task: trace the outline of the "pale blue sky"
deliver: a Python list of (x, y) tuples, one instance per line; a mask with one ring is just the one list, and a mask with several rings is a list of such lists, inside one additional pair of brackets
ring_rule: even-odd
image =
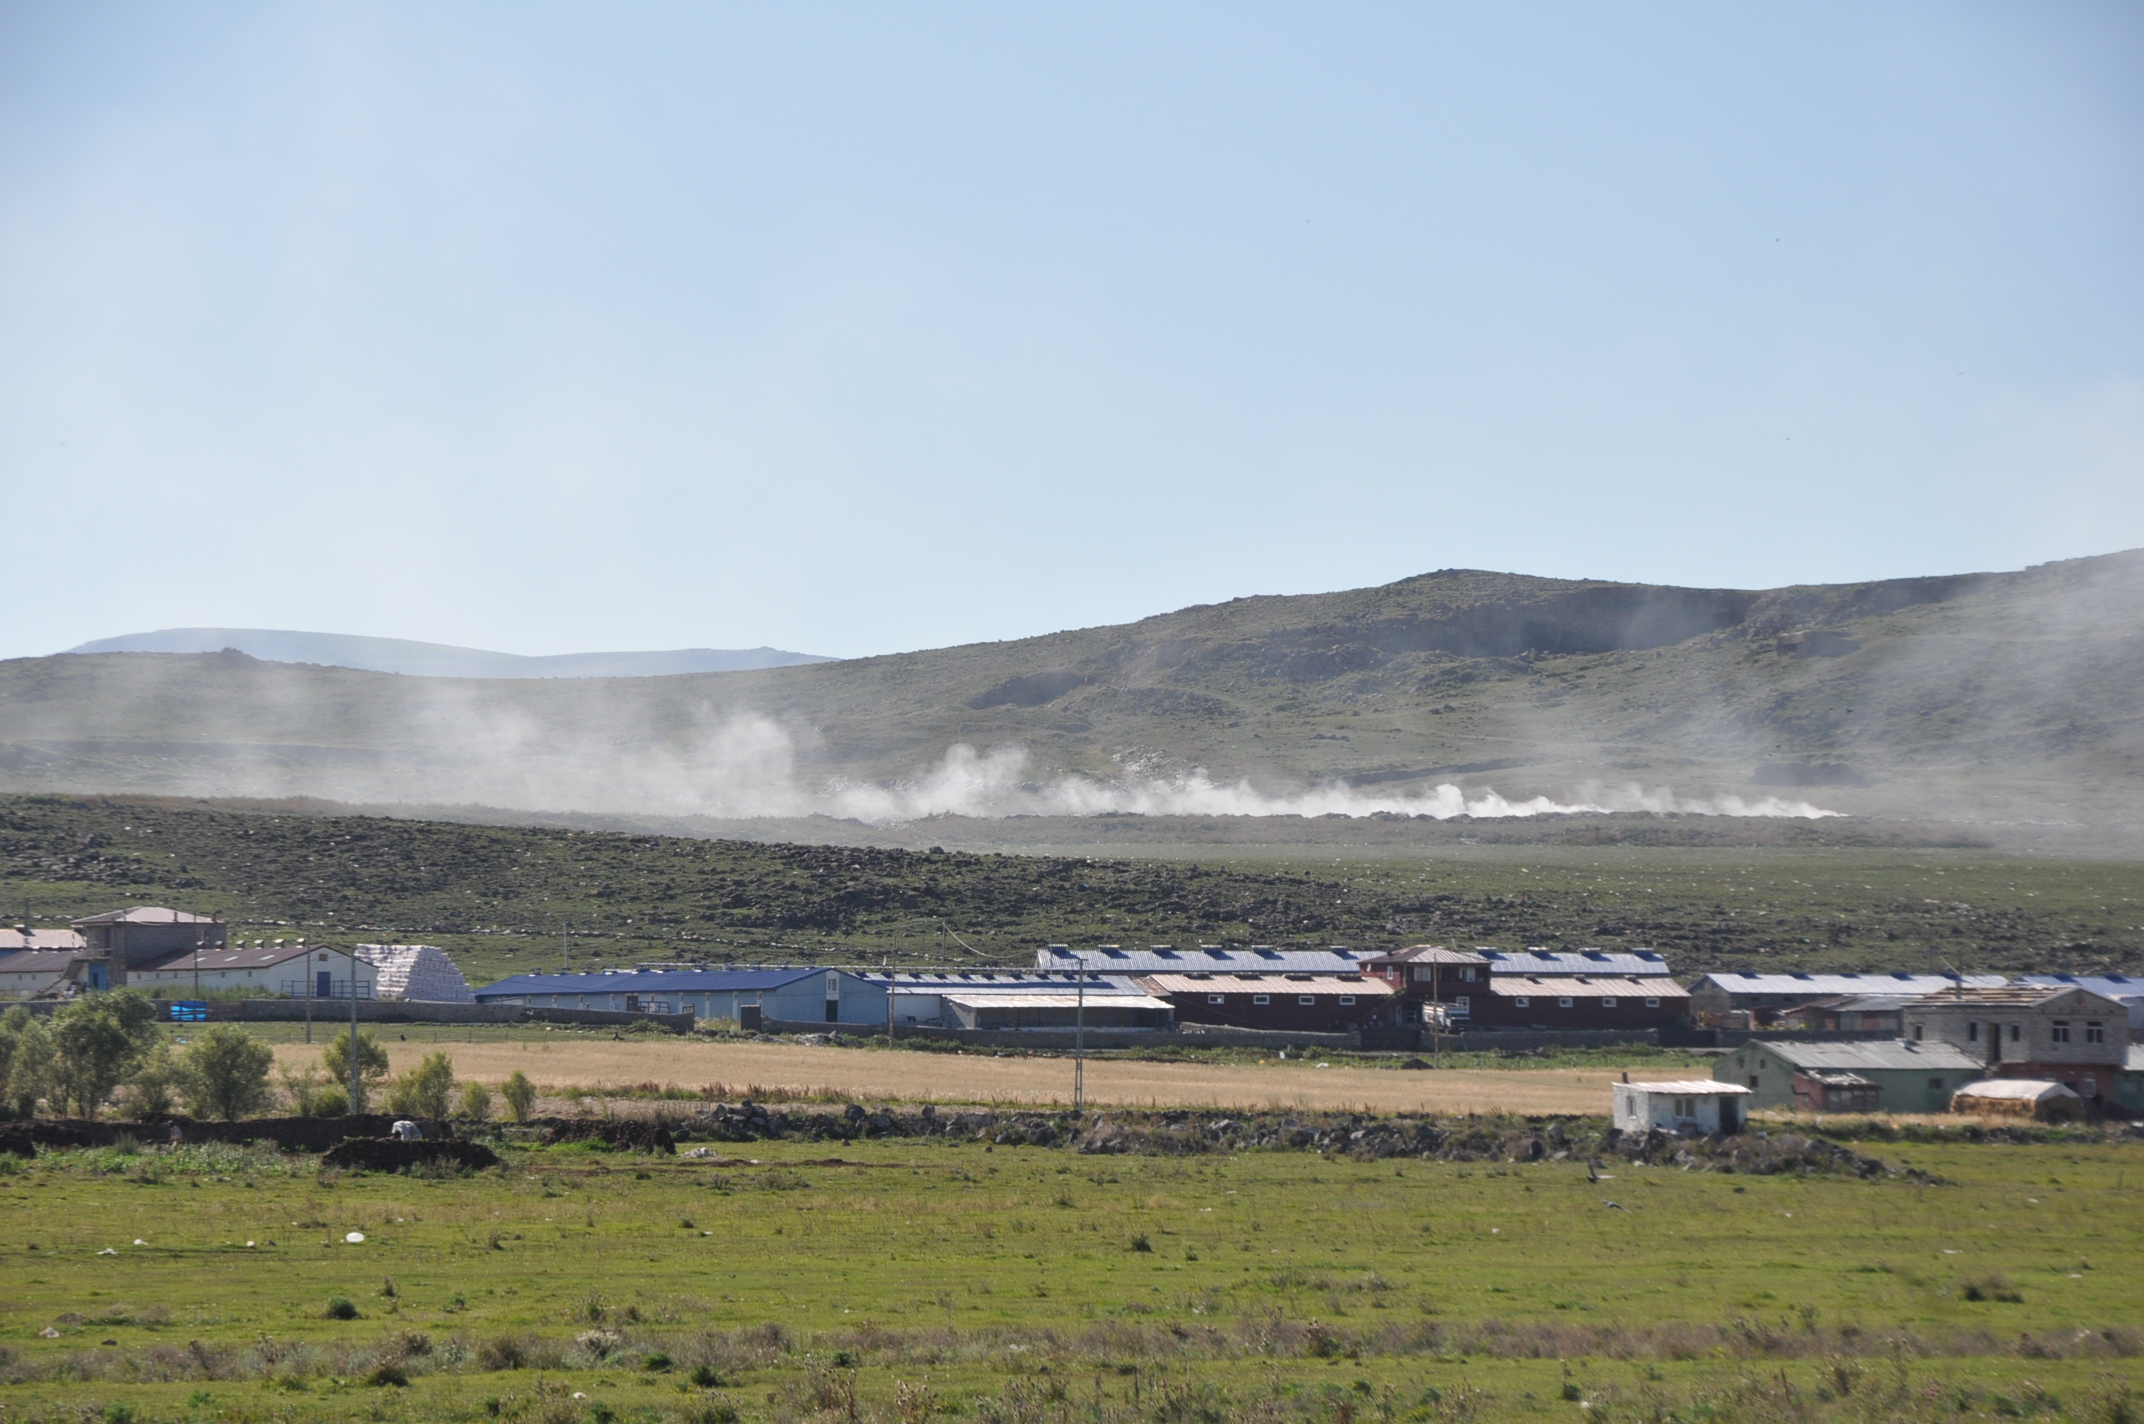
[(2002, 567), (2144, 544), (2144, 14), (2136, 4), (1333, 6), (100, 4), (0, 3), (0, 503), (18, 577), (0, 580), (0, 656), (168, 625), (272, 626), (416, 638), (524, 652), (760, 644), (847, 655), (1023, 635), (1255, 593), (1359, 587), (1449, 565), (1737, 587)]

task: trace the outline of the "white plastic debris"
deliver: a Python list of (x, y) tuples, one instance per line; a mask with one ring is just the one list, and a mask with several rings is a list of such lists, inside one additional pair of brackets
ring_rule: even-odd
[(116, 1256), (118, 1253), (116, 1248), (107, 1248), (100, 1250), (97, 1254), (101, 1256)]
[(135, 1238), (132, 1243), (135, 1246), (146, 1246), (149, 1244), (143, 1239), (139, 1238)]
[(354, 1244), (359, 1244), (366, 1240), (364, 1233), (356, 1231), (350, 1231), (344, 1238), (347, 1243)]

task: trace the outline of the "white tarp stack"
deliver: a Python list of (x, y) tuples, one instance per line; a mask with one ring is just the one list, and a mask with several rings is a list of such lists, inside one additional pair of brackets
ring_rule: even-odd
[(358, 945), (359, 956), (378, 967), (378, 998), (454, 1003), (475, 1003), (471, 985), (442, 949), (429, 945)]

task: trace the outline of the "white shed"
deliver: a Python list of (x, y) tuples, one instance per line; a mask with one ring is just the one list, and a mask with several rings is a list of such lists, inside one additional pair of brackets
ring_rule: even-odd
[(1613, 1125), (1624, 1132), (1695, 1130), (1707, 1134), (1740, 1132), (1744, 1122), (1742, 1098), (1750, 1095), (1748, 1087), (1709, 1080), (1620, 1083), (1613, 1085)]

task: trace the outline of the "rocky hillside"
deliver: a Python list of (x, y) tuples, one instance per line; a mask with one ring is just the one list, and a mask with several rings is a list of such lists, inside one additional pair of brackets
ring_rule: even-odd
[(590, 681), (422, 678), (258, 662), (241, 655), (103, 654), (0, 662), (0, 789), (284, 796), (736, 818), (897, 820), (935, 814), (1059, 816), (1128, 811), (1210, 818), (1242, 813), (1491, 813), (1531, 797), (1625, 809), (1735, 810), (1767, 798), (1869, 816), (2066, 825), (2115, 840), (2135, 835), (2144, 793), (2144, 552), (1999, 573), (1755, 591), (1682, 589), (1447, 570), (1374, 589), (1193, 607), (1134, 623), (1000, 643), (759, 671)]

